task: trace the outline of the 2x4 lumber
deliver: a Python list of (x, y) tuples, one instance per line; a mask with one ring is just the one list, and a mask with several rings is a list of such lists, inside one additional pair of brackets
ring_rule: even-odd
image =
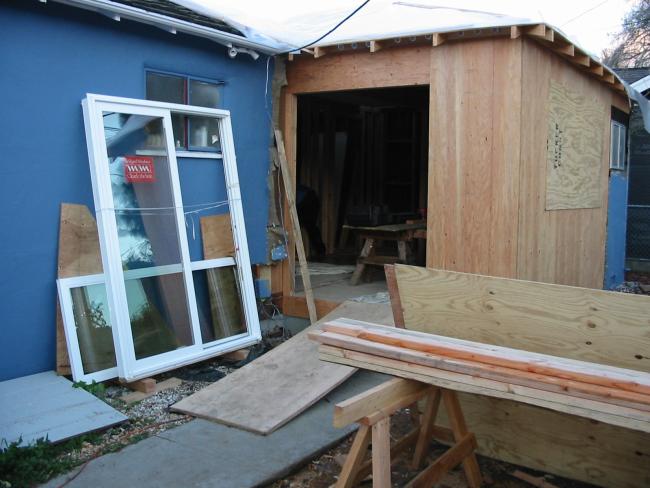
[(314, 324), (318, 319), (308, 267), (304, 246), (300, 229), (300, 225), (296, 206), (293, 181), (289, 169), (282, 134), (280, 130), (276, 128), (274, 131), (277, 150), (277, 156), (282, 176), (285, 193), (289, 208), (290, 217), (300, 266), (300, 270), (311, 324)]
[(650, 395), (650, 375), (643, 372), (525, 351), (413, 331), (403, 330), (355, 321), (341, 319), (326, 323), (321, 330), (390, 345), (397, 346), (422, 352), (449, 356), (458, 359), (474, 361), (495, 366), (501, 366), (525, 372), (534, 373), (608, 387), (613, 387), (632, 392)]
[(415, 393), (421, 393), (430, 387), (417, 381), (412, 381), (401, 378), (395, 378), (388, 381), (339, 403), (334, 408), (334, 418), (333, 423), (334, 427), (339, 428), (343, 427), (357, 421), (362, 418), (372, 414), (387, 404), (391, 404)]
[(457, 391), (508, 400), (512, 400), (594, 420), (617, 426), (650, 433), (650, 415), (641, 411), (594, 401), (507, 383), (500, 382), (418, 365), (388, 358), (381, 358), (368, 354), (321, 344), (318, 357), (322, 360), (383, 373), (414, 380)]
[(369, 445), (371, 437), (371, 427), (364, 425), (360, 425), (358, 429), (349, 452), (347, 456), (336, 484), (334, 488), (352, 488), (356, 483), (359, 471), (364, 461), (365, 455)]
[(382, 45), (379, 41), (371, 40), (370, 43), (369, 49), (371, 53), (373, 53), (377, 52), (382, 49), (383, 46)]
[(515, 39), (520, 37), (522, 33), (521, 28), (518, 26), (511, 26), (510, 29), (510, 35), (511, 39)]
[[(398, 458), (398, 455), (409, 448), (416, 442), (418, 434), (420, 430), (419, 427), (415, 427), (407, 434), (394, 443), (390, 449), (391, 455), (391, 465), (395, 464)], [(358, 484), (368, 476), (372, 471), (372, 459), (367, 459), (360, 467), (356, 475), (356, 484)], [(441, 432), (449, 433), (447, 439), (451, 439), (453, 442), (453, 435), (450, 429), (440, 427)]]
[(434, 390), (428, 385), (424, 385), (422, 390), (403, 397), (384, 407), (382, 407), (373, 413), (360, 419), (359, 423), (366, 425), (373, 425), (400, 410), (416, 403), (423, 398), (429, 393)]
[(569, 43), (569, 44), (560, 45), (556, 44), (553, 48), (554, 51), (561, 54), (572, 57), (575, 55), (575, 47), (573, 44)]
[(591, 63), (591, 57), (586, 54), (576, 49), (573, 57), (572, 60), (574, 63), (584, 67), (589, 67)]
[(391, 488), (391, 467), (390, 444), (390, 418), (386, 417), (372, 425), (372, 464), (373, 488)]
[(602, 65), (598, 64), (595, 64), (589, 68), (589, 71), (594, 74), (598, 76), (603, 76), (604, 72), (604, 69)]
[(151, 378), (145, 378), (132, 382), (124, 382), (125, 386), (135, 391), (146, 393), (151, 393), (155, 391), (157, 383), (155, 379)]
[(444, 43), (446, 39), (445, 35), (441, 33), (433, 33), (432, 36), (432, 47), (436, 47)]
[(441, 401), (441, 390), (438, 387), (427, 396), (425, 403), (424, 411), (421, 418), (420, 427), (411, 465), (412, 469), (420, 469), (427, 448), (433, 436), (433, 430), (435, 426), (435, 422)]
[(603, 75), (603, 80), (607, 83), (614, 84), (615, 80), (615, 75), (609, 72), (605, 72)]
[(325, 332), (319, 335), (319, 340), (323, 343), (346, 349), (370, 354), (382, 358), (389, 358), (441, 370), (478, 377), (515, 385), (525, 386), (545, 391), (554, 392), (592, 400), (643, 411), (650, 412), (650, 395), (645, 395), (558, 378), (473, 362), (454, 359), (429, 353), (423, 353), (401, 348)]
[(315, 47), (313, 51), (313, 54), (314, 58), (319, 58), (325, 55), (326, 53), (326, 52), (325, 48), (321, 47)]
[(535, 38), (540, 39), (547, 40), (547, 28), (545, 24), (539, 24), (524, 28), (524, 32), (528, 35)]

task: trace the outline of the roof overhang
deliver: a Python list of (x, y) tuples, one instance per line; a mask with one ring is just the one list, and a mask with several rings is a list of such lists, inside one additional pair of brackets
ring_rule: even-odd
[[(52, 0), (56, 2), (103, 14), (118, 21), (123, 18), (157, 27), (173, 34), (179, 32), (207, 39), (227, 47), (239, 48), (239, 49), (255, 51), (267, 54), (274, 54), (275, 50), (265, 45), (247, 39), (241, 36), (179, 19), (108, 0)], [(47, 0), (39, 0), (45, 4)]]

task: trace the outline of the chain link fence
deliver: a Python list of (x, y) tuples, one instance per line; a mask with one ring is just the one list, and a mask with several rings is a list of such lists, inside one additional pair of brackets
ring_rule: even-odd
[(627, 236), (627, 259), (642, 260), (650, 261), (650, 205), (628, 205)]

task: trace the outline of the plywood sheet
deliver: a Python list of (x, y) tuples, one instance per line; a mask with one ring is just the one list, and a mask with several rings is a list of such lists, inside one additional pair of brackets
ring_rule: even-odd
[(446, 44), (430, 50), (431, 81), (430, 91), (428, 224), (427, 241), (427, 264), (432, 267), (510, 277), (516, 277), (516, 254), (519, 189), (518, 175), (520, 160), (519, 139), (521, 104), (521, 40), (488, 39)]
[(444, 271), (410, 266), (396, 265), (395, 269), (403, 307), (406, 328), (474, 341), (642, 371), (650, 372), (650, 297), (637, 295)]
[(344, 317), (370, 321), (387, 325), (393, 325), (392, 312), (389, 304), (367, 304), (352, 302), (345, 302), (317, 323), (266, 354), (215, 383), (175, 404), (173, 410), (262, 434), (269, 434), (298, 415), (347, 379), (355, 372), (354, 368), (323, 362), (318, 359), (317, 344), (307, 337), (307, 333), (329, 319)]
[(562, 83), (551, 79), (548, 97), (547, 168), (546, 179), (546, 210), (596, 208), (602, 206), (600, 179), (602, 169), (603, 135), (603, 126), (605, 107), (600, 100), (583, 93), (578, 93)]
[(235, 254), (235, 249), (231, 224), (231, 218), (229, 213), (203, 217), (200, 218), (201, 233), (203, 243), (204, 259), (214, 259), (224, 257), (233, 257)]
[[(103, 271), (97, 227), (95, 219), (86, 205), (62, 203), (60, 211), (60, 221), (57, 272), (58, 279), (102, 273)], [(70, 364), (67, 349), (60, 306), (57, 298), (56, 321), (56, 370), (58, 374), (63, 375), (71, 374)]]
[[(650, 298), (642, 296), (433, 270), (397, 265), (396, 272), (407, 328), (454, 337), (645, 371), (650, 372), (650, 359), (644, 351), (650, 350)], [(650, 478), (650, 464), (639, 462), (649, 455), (650, 435), (513, 401), (463, 393), (461, 401), (468, 424), (477, 436), (480, 454), (603, 486), (646, 487)]]
[(83, 389), (74, 388), (69, 380), (58, 376), (52, 371), (15, 379), (0, 383), (0, 439), (4, 439), (9, 443), (17, 440), (22, 437), (22, 444), (28, 444), (39, 438), (46, 437), (53, 442), (61, 441), (84, 433), (101, 429), (126, 421), (127, 417)]
[(546, 211), (547, 140), (548, 102), (551, 79), (591, 99), (596, 99), (603, 108), (608, 109), (614, 98), (610, 90), (595, 79), (588, 76), (557, 56), (532, 41), (526, 39), (523, 45), (522, 74), (522, 100), (526, 101), (521, 116), (521, 148), (517, 266), (517, 277), (521, 279), (594, 288), (603, 288), (605, 243), (607, 215), (608, 179), (609, 113), (602, 112), (603, 123), (601, 170), (599, 175), (601, 203), (598, 208)]

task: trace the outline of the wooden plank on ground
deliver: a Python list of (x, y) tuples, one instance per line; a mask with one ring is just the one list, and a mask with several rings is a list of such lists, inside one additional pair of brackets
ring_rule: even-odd
[[(60, 219), (58, 253), (57, 278), (65, 278), (103, 273), (98, 234), (95, 219), (86, 205), (62, 203), (60, 210)], [(60, 375), (71, 374), (70, 364), (68, 356), (62, 317), (57, 296), (56, 319), (56, 372)]]
[(301, 413), (351, 376), (355, 372), (354, 368), (319, 361), (316, 343), (308, 339), (307, 334), (325, 321), (345, 316), (365, 320), (369, 320), (386, 325), (392, 325), (392, 313), (389, 304), (369, 304), (353, 302), (345, 302), (313, 326), (259, 358), (208, 387), (184, 399), (173, 406), (173, 410), (262, 434), (269, 434)]

